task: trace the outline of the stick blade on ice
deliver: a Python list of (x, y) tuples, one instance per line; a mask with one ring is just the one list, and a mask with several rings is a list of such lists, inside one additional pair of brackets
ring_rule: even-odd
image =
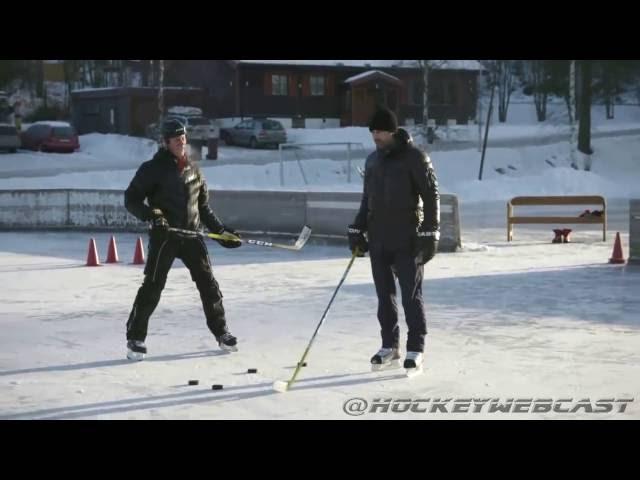
[(295, 243), (295, 247), (300, 250), (306, 243), (310, 237), (312, 232), (312, 229), (307, 225), (306, 224), (303, 228), (299, 237)]
[(285, 393), (288, 389), (288, 382), (286, 381), (275, 381), (273, 385), (273, 389), (277, 392), (281, 393)]

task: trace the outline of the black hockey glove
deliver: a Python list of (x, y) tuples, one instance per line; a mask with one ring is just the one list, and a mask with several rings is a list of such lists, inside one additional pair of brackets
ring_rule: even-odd
[(439, 236), (439, 231), (424, 230), (421, 228), (416, 232), (416, 236), (414, 246), (414, 256), (418, 265), (423, 265), (432, 260), (436, 253), (438, 248)]
[(368, 243), (363, 231), (355, 225), (348, 225), (348, 232), (349, 248), (352, 254), (356, 252), (356, 248), (358, 251), (357, 257), (364, 257), (364, 255), (368, 250)]
[(164, 216), (164, 213), (159, 209), (153, 209), (151, 213), (151, 226), (152, 228), (151, 233), (157, 236), (162, 237), (166, 237), (168, 234), (170, 225)]

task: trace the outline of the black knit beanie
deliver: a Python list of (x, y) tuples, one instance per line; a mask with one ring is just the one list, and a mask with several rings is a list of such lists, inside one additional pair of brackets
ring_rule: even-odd
[(385, 107), (379, 107), (374, 114), (371, 119), (369, 125), (369, 130), (371, 131), (375, 130), (384, 131), (394, 132), (397, 130), (398, 126), (397, 118), (394, 112)]

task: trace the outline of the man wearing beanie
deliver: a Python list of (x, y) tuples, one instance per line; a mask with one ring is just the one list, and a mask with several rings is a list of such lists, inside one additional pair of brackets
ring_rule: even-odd
[(398, 129), (396, 115), (387, 108), (378, 108), (371, 119), (369, 126), (377, 149), (365, 159), (364, 188), (360, 208), (353, 224), (348, 227), (349, 246), (352, 252), (362, 256), (369, 250), (373, 276), (378, 300), (378, 319), (381, 327), (382, 347), (371, 359), (372, 368), (376, 370), (398, 363), (401, 356), (395, 278), (397, 276), (400, 287), (402, 303), (408, 328), (404, 366), (408, 374), (421, 371), (427, 330), (422, 294), (423, 266), (432, 259), (436, 253), (439, 239), (439, 196), (437, 179), (429, 157), (414, 145), (409, 134), (403, 129)]
[[(195, 231), (200, 229), (202, 221), (212, 233), (228, 232), (237, 235), (234, 230), (224, 225), (209, 206), (209, 196), (206, 181), (197, 165), (189, 160), (186, 153), (186, 129), (178, 120), (166, 120), (162, 131), (164, 142), (152, 159), (141, 164), (125, 193), (125, 207), (133, 215), (142, 221), (150, 222), (148, 257), (144, 271), (145, 277), (136, 297), (126, 326), (127, 358), (141, 361), (147, 353), (145, 342), (149, 319), (158, 304), (170, 269), (175, 259), (180, 258), (187, 268), (199, 291), (208, 327), (223, 350), (235, 351), (237, 340), (228, 330), (219, 286), (213, 275), (207, 247), (202, 238), (194, 234), (187, 234), (170, 231), (170, 227)], [(223, 247), (234, 248), (241, 246), (241, 241), (218, 240)]]

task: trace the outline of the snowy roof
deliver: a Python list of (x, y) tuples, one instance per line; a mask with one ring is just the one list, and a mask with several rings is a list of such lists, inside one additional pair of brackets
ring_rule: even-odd
[(120, 87), (100, 87), (102, 88), (94, 87), (85, 87), (87, 88), (72, 89), (71, 91), (72, 93), (77, 92), (99, 91), (113, 90)]
[[(146, 86), (142, 87), (122, 86), (115, 86), (113, 87), (90, 87), (75, 89), (71, 90), (71, 93), (80, 92), (102, 91), (113, 90), (125, 90), (123, 89), (140, 90), (146, 89), (151, 90), (157, 90), (159, 87), (150, 87)], [(163, 86), (163, 90), (201, 90), (199, 87)]]
[(198, 116), (202, 116), (203, 113), (201, 108), (189, 106), (173, 106), (166, 111), (170, 114), (181, 115), (193, 116), (194, 115)]
[(348, 78), (343, 82), (347, 83), (351, 83), (359, 81), (372, 76), (381, 76), (394, 82), (402, 82), (396, 77), (388, 74), (379, 70), (370, 70)]
[(38, 122), (34, 122), (34, 124), (42, 125), (46, 125), (54, 127), (71, 127), (70, 123), (61, 121), (36, 121)]
[[(337, 66), (354, 67), (377, 68), (421, 68), (417, 60), (236, 60), (237, 62), (247, 64), (297, 65), (300, 66)], [(478, 60), (457, 60), (430, 60), (431, 68), (446, 70), (468, 70), (477, 71), (485, 69)]]

